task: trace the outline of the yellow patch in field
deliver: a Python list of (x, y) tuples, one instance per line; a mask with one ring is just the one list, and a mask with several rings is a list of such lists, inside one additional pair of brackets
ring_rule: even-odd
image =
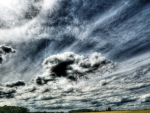
[[(110, 111), (96, 112), (82, 112), (83, 113), (150, 113), (150, 110), (129, 110), (127, 111)], [(78, 112), (78, 113), (82, 113), (80, 112)]]

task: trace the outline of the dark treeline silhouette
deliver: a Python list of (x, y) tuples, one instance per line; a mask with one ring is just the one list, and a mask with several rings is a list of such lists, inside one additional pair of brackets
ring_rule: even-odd
[(29, 113), (29, 109), (22, 107), (10, 106), (6, 106), (6, 105), (2, 107), (0, 107), (0, 113)]
[[(0, 113), (61, 113), (65, 113), (63, 111), (59, 111), (59, 112), (58, 111), (54, 112), (45, 112), (47, 111), (41, 112), (29, 112), (31, 111), (27, 108), (22, 107), (10, 106), (5, 106), (7, 105), (0, 107)], [(100, 110), (86, 109), (80, 109), (78, 110), (72, 110), (68, 111), (68, 113), (72, 113), (83, 112), (97, 112)], [(109, 107), (105, 110), (107, 111), (111, 111), (111, 108)]]
[(29, 112), (31, 111), (27, 108), (21, 107), (12, 106), (8, 106), (4, 105), (6, 106), (1, 106), (0, 109), (0, 113), (65, 113), (63, 112), (45, 112), (47, 111), (41, 112)]
[(111, 108), (109, 107), (105, 110), (107, 111), (111, 111)]
[(45, 112), (29, 112), (32, 113), (65, 113), (63, 111), (57, 112), (59, 111), (53, 112), (49, 112), (43, 111)]

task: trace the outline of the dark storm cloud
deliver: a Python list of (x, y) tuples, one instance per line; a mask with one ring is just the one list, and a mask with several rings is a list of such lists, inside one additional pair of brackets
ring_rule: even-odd
[(14, 93), (16, 93), (16, 90), (15, 89), (11, 89), (4, 88), (0, 89), (0, 98), (13, 98), (14, 97)]
[(4, 61), (7, 54), (11, 53), (15, 53), (17, 51), (10, 46), (0, 45), (0, 64)]
[(17, 51), (10, 46), (0, 45), (0, 50), (1, 48), (0, 52), (4, 54), (11, 53), (15, 53)]
[[(54, 77), (50, 76), (38, 76), (32, 81), (35, 81), (35, 83), (39, 84), (37, 85), (41, 85), (45, 84), (50, 81), (54, 81), (56, 79)], [(52, 75), (52, 74), (51, 73), (51, 75)]]
[(23, 81), (17, 81), (15, 82), (6, 84), (6, 87), (16, 87), (21, 86), (25, 86), (25, 82)]
[[(76, 80), (78, 78), (83, 76), (88, 73), (94, 72), (100, 70), (98, 71), (103, 71), (102, 73), (109, 71), (110, 69), (114, 67), (114, 64), (110, 61), (106, 59), (100, 53), (96, 53), (96, 52), (92, 54), (86, 58), (83, 56), (78, 55), (72, 52), (68, 52), (61, 54), (53, 55), (49, 57), (43, 62), (43, 66), (47, 69), (50, 76), (55, 77), (66, 77), (72, 80)], [(38, 78), (37, 81), (41, 81), (41, 78)]]

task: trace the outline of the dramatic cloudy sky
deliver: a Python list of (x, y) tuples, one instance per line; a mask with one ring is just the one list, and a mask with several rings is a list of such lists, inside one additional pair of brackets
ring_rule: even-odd
[(115, 109), (144, 109), (149, 107), (150, 101), (150, 35), (150, 4), (149, 0), (4, 0), (6, 1), (1, 0), (0, 3), (0, 106), (7, 105), (23, 106), (28, 108), (33, 111), (42, 111), (80, 109), (88, 108), (101, 110), (106, 108), (109, 106)]

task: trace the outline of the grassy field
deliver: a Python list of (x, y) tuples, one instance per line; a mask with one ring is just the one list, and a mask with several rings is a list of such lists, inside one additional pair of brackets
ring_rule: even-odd
[[(150, 113), (150, 110), (130, 110), (128, 111), (111, 111), (97, 112), (82, 112), (83, 113)], [(80, 112), (78, 112), (78, 113), (82, 113)]]

